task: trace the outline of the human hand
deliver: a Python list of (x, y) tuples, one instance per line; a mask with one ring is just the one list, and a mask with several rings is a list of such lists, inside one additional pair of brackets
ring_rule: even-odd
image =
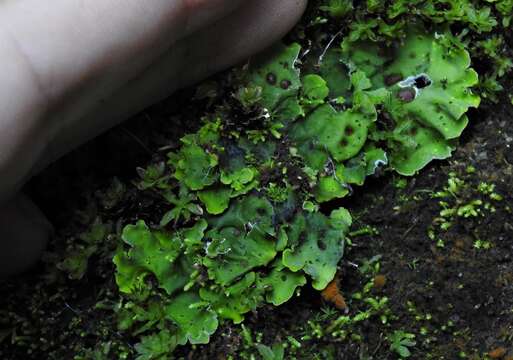
[(262, 49), (285, 34), (299, 18), (305, 7), (306, 0), (71, 0), (7, 0), (0, 3), (0, 58), (3, 66), (0, 75), (0, 210), (0, 277), (24, 270), (39, 258), (52, 228), (37, 208), (18, 191), (30, 176), (67, 152), (144, 108), (168, 96), (173, 92), (237, 62)]

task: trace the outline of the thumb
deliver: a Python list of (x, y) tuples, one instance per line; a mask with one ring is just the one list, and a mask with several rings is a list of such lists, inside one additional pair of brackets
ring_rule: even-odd
[(13, 199), (3, 204), (0, 208), (0, 279), (26, 270), (37, 262), (41, 255), (53, 230), (51, 225), (38, 208), (25, 196), (20, 194)]
[[(2, 64), (0, 75), (0, 158), (0, 173), (8, 175), (0, 178), (0, 203), (14, 192), (20, 181), (30, 170), (49, 142), (60, 129), (68, 127), (75, 118), (79, 118), (91, 108), (99, 105), (163, 54), (177, 41), (229, 14), (241, 4), (242, 0), (66, 0), (55, 0), (51, 2), (32, 0), (0, 1), (0, 57)], [(51, 116), (61, 105), (72, 108), (67, 115)]]

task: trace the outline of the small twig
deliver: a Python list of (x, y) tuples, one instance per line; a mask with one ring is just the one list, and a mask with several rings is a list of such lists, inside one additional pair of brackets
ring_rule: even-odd
[(317, 66), (318, 65), (319, 67), (322, 63), (327, 52), (332, 45), (336, 39), (336, 38), (342, 34), (342, 30), (341, 30), (335, 34), (330, 40), (324, 49), (321, 55), (319, 57)]
[(77, 310), (76, 310), (70, 306), (67, 302), (64, 302), (64, 305), (76, 315), (80, 315), (81, 313)]
[(416, 226), (417, 224), (416, 220), (404, 233), (401, 237), (401, 240), (404, 240), (409, 234)]
[(346, 261), (347, 264), (352, 267), (358, 269), (359, 267), (359, 265), (355, 263), (350, 261)]

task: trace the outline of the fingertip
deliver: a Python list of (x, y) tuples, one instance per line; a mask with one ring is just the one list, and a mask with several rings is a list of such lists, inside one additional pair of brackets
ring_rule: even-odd
[(51, 224), (46, 219), (40, 210), (25, 196), (20, 195), (4, 204), (0, 207), (0, 279), (8, 277), (25, 271), (36, 264), (44, 250), (53, 231)]
[[(251, 0), (232, 14), (226, 21), (221, 22), (197, 34), (197, 40), (189, 44), (188, 56), (192, 61), (186, 61), (186, 64), (202, 63), (205, 67), (199, 66), (194, 69), (188, 68), (188, 73), (181, 86), (186, 86), (199, 80), (203, 77), (226, 68), (249, 57), (254, 54), (260, 52), (285, 36), (297, 23), (306, 10), (307, 0)], [(212, 41), (212, 34), (216, 34), (217, 41)]]
[[(177, 89), (191, 85), (218, 71), (245, 60), (252, 55), (268, 47), (281, 38), (297, 23), (308, 5), (306, 0), (247, 0), (244, 4), (222, 20), (182, 40), (138, 77), (128, 83), (110, 98), (104, 101), (73, 126), (69, 128), (50, 143), (44, 156), (37, 166), (42, 168), (66, 152), (119, 122), (168, 96)], [(218, 4), (223, 0), (207, 0), (213, 4)]]

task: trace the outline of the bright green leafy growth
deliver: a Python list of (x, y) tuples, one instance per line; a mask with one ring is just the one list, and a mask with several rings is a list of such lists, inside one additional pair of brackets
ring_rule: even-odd
[(190, 192), (185, 186), (181, 186), (177, 197), (174, 193), (170, 191), (166, 191), (163, 195), (168, 202), (174, 206), (171, 210), (165, 213), (160, 223), (161, 226), (165, 226), (174, 221), (175, 225), (182, 217), (187, 221), (191, 218), (192, 215), (203, 215), (203, 209), (199, 205), (194, 202), (198, 199), (194, 194)]
[(232, 189), (238, 192), (246, 192), (252, 189), (256, 184), (253, 180), (255, 179), (256, 171), (253, 169), (248, 167), (244, 167), (232, 172), (221, 172), (221, 182), (226, 185), (230, 185)]
[(189, 254), (191, 252), (195, 252), (199, 248), (203, 246), (203, 242), (204, 234), (208, 226), (207, 221), (201, 218), (195, 225), (190, 228), (183, 229), (177, 236), (181, 237), (185, 245), (185, 254)]
[(226, 213), (219, 217), (210, 219), (210, 222), (214, 229), (220, 229), (233, 227), (247, 232), (254, 230), (262, 234), (275, 235), (275, 230), (273, 224), (274, 209), (270, 202), (263, 197), (259, 197), (254, 195), (249, 195), (249, 196), (238, 198)]
[[(467, 112), (470, 107), (478, 107), (480, 102), (479, 96), (473, 94), (469, 89), (478, 83), (478, 75), (474, 70), (469, 68), (471, 62), (469, 53), (462, 48), (462, 44), (449, 34), (439, 35), (434, 39), (430, 36), (419, 34), (412, 34), (406, 40), (404, 44), (394, 57), (394, 62), (387, 66), (384, 73), (385, 78), (399, 75), (403, 80), (394, 89), (396, 102), (402, 101), (401, 106), (396, 103), (389, 106), (392, 115), (397, 119), (406, 118), (414, 119), (421, 124), (437, 131), (446, 139), (452, 139), (460, 136), (468, 121), (463, 115)], [(415, 100), (408, 102), (401, 98), (401, 90), (411, 87), (416, 91)]]
[(200, 289), (200, 294), (201, 298), (211, 304), (212, 308), (218, 313), (221, 318), (232, 320), (235, 324), (240, 323), (244, 320), (244, 314), (255, 309), (262, 303), (264, 299), (263, 295), (264, 289), (258, 282), (258, 275), (254, 272), (249, 272), (238, 282), (224, 289), (217, 287), (213, 287), (209, 289), (205, 288)]
[(276, 306), (281, 305), (290, 300), (298, 287), (301, 287), (307, 283), (305, 276), (299, 272), (293, 272), (284, 267), (280, 261), (276, 261), (270, 274), (261, 280), (261, 284), (266, 288), (267, 293), (266, 298), (267, 302), (271, 303)]
[(230, 186), (233, 191), (232, 198), (248, 192), (257, 186), (258, 182), (257, 176), (258, 172), (255, 168), (249, 165), (245, 155), (249, 152), (241, 146), (230, 141), (222, 145), (224, 150), (220, 153), (219, 158), (221, 173), (220, 181), (224, 185)]
[(373, 44), (367, 42), (355, 43), (347, 42), (343, 44), (345, 60), (363, 70), (372, 81), (373, 88), (385, 87), (391, 92), (384, 104), (388, 115), (394, 122), (394, 129), (380, 135), (388, 140), (390, 151), (390, 163), (395, 170), (404, 175), (411, 175), (423, 167), (433, 159), (444, 159), (450, 156), (454, 146), (452, 139), (459, 137), (468, 123), (468, 118), (464, 115), (470, 107), (477, 107), (480, 101), (478, 96), (472, 94), (470, 88), (478, 83), (477, 73), (470, 68), (470, 58), (468, 53), (460, 42), (449, 34), (428, 35), (413, 29), (402, 45), (386, 57), (379, 57)]
[(415, 334), (405, 332), (401, 330), (397, 330), (387, 337), (387, 338), (390, 343), (390, 350), (395, 352), (402, 358), (407, 358), (411, 356), (410, 348), (416, 345), (416, 341), (414, 341), (415, 337)]
[(319, 73), (326, 82), (330, 92), (329, 93), (330, 98), (335, 99), (342, 97), (345, 98), (352, 96), (351, 91), (350, 74), (348, 66), (342, 61), (342, 54), (341, 49), (330, 48), (323, 57), (319, 59)]
[(353, 10), (353, 0), (328, 0), (326, 5), (320, 6), (320, 9), (329, 13), (332, 17), (339, 18), (344, 16)]
[(290, 135), (298, 145), (298, 149), (308, 166), (320, 172), (319, 182), (315, 193), (317, 201), (322, 202), (346, 196), (349, 192), (347, 182), (342, 175), (343, 166), (340, 162), (350, 159), (359, 153), (367, 141), (368, 129), (376, 119), (373, 105), (369, 112), (352, 109), (341, 112), (337, 112), (331, 105), (326, 104), (319, 107), (304, 120), (295, 124), (291, 130)]
[(299, 92), (301, 83), (299, 77), (299, 71), (296, 66), (296, 62), (298, 58), (301, 48), (299, 44), (294, 44), (288, 47), (285, 47), (281, 45), (276, 47), (273, 55), (269, 54), (264, 61), (251, 75), (249, 80), (251, 84), (262, 88), (261, 101), (261, 105), (280, 118), (294, 118), (302, 114), (302, 110), (296, 97)]
[(181, 255), (182, 244), (179, 238), (170, 234), (163, 232), (150, 230), (144, 221), (140, 221), (135, 225), (128, 225), (124, 230), (122, 236), (123, 241), (131, 247), (129, 251), (119, 250), (114, 258), (114, 262), (117, 267), (116, 280), (120, 290), (126, 293), (132, 293), (145, 286), (144, 281), (147, 276), (151, 274), (155, 276), (159, 282), (159, 285), (169, 294), (184, 286), (188, 282), (191, 265), (187, 259)]
[(375, 116), (365, 114), (359, 111), (348, 110), (343, 112), (337, 112), (331, 105), (323, 105), (316, 110), (303, 121), (295, 125), (291, 131), (291, 137), (300, 145), (298, 148), (310, 167), (319, 170), (323, 168), (328, 158), (332, 158), (337, 161), (343, 161), (349, 159), (358, 154), (366, 141), (369, 126), (375, 120)]
[(242, 230), (234, 227), (227, 227), (209, 231), (206, 236), (212, 241), (208, 244), (207, 251), (207, 256), (204, 260), (204, 265), (208, 268), (210, 277), (222, 285), (226, 285), (249, 270), (259, 266), (267, 265), (276, 256), (276, 252), (273, 241), (266, 238), (265, 234), (261, 233), (257, 229), (253, 229), (246, 233)]
[(388, 164), (388, 158), (386, 152), (382, 149), (376, 148), (373, 146), (368, 146), (357, 156), (352, 159), (350, 159), (340, 171), (340, 177), (349, 184), (363, 185), (366, 177), (374, 174), (379, 167), (384, 166)]
[(315, 199), (319, 202), (326, 202), (335, 199), (344, 197), (350, 193), (350, 188), (345, 181), (347, 180), (342, 177), (341, 170), (343, 170), (343, 166), (339, 166), (333, 171), (331, 168), (326, 175), (319, 178), (317, 187), (315, 190)]
[[(459, 137), (468, 123), (468, 118), (464, 115), (470, 107), (477, 107), (480, 101), (478, 96), (472, 94), (469, 88), (479, 83), (477, 73), (469, 68), (470, 60), (468, 52), (453, 43), (449, 36), (440, 35), (438, 39), (433, 40), (420, 35), (412, 35), (399, 53), (396, 61), (389, 66), (385, 74), (389, 76), (396, 73), (402, 76), (410, 74), (395, 87), (396, 94), (387, 108), (398, 123), (392, 137), (399, 139), (391, 160), (392, 165), (400, 174), (411, 175), (424, 166), (433, 159), (443, 159), (449, 157), (453, 148), (452, 139)], [(415, 100), (405, 103), (401, 95), (409, 86), (415, 90)], [(417, 55), (412, 60), (412, 51)], [(412, 139), (409, 144), (405, 137)]]
[(209, 122), (200, 129), (197, 134), (191, 134), (184, 136), (181, 140), (183, 145), (178, 152), (169, 154), (169, 164), (173, 166), (175, 170), (174, 177), (183, 183), (191, 190), (200, 190), (215, 183), (219, 179), (219, 174), (217, 170), (218, 160), (218, 156), (211, 148), (219, 139), (218, 131), (220, 126), (218, 122)]
[(325, 80), (321, 76), (313, 74), (309, 74), (304, 77), (302, 81), (302, 95), (301, 100), (303, 108), (307, 111), (314, 109), (320, 105), (322, 105), (329, 94), (329, 89)]
[(248, 197), (241, 201), (237, 201), (229, 211), (221, 217), (213, 221), (214, 228), (206, 233), (209, 242), (206, 249), (206, 256), (203, 262), (208, 269), (210, 277), (222, 285), (227, 285), (237, 278), (255, 267), (267, 265), (276, 255), (275, 242), (267, 236), (274, 233), (272, 222), (273, 210), (271, 204), (263, 198)]
[(223, 290), (219, 287), (205, 288), (200, 289), (200, 295), (203, 300), (208, 301), (220, 317), (231, 320), (235, 323), (239, 323), (243, 321), (245, 313), (254, 310), (265, 300), (277, 306), (286, 302), (294, 295), (296, 288), (306, 284), (306, 279), (303, 274), (292, 272), (284, 267), (280, 261), (276, 261), (272, 271), (268, 276), (262, 277), (254, 272), (247, 273), (237, 282)]
[(175, 297), (166, 308), (167, 317), (175, 323), (179, 328), (179, 334), (181, 335), (192, 344), (204, 344), (208, 343), (210, 336), (216, 331), (218, 324), (217, 315), (212, 311), (200, 306), (201, 299), (198, 295), (192, 292), (185, 292)]
[(342, 210), (332, 212), (331, 219), (319, 213), (303, 214), (297, 216), (291, 224), (288, 233), (288, 237), (291, 248), (283, 251), (283, 264), (294, 272), (302, 270), (313, 278), (313, 288), (323, 290), (333, 278), (336, 272), (337, 265), (343, 253), (345, 240), (344, 231), (350, 223), (350, 218), (346, 210), (345, 214)]
[(230, 199), (232, 193), (232, 189), (221, 188), (219, 189), (211, 189), (202, 191), (197, 194), (199, 198), (205, 205), (208, 213), (215, 215), (221, 214), (228, 208)]
[(285, 355), (285, 348), (284, 344), (279, 343), (274, 345), (271, 347), (261, 344), (257, 344), (256, 346), (259, 353), (262, 357), (263, 360), (283, 360)]
[(138, 355), (136, 360), (165, 360), (172, 359), (171, 354), (179, 343), (176, 335), (167, 330), (161, 330), (159, 333), (147, 336), (143, 336), (140, 343), (136, 344), (135, 347)]
[(192, 143), (184, 145), (178, 154), (170, 154), (170, 163), (175, 166), (175, 171), (174, 175), (176, 179), (181, 180), (190, 190), (200, 190), (214, 183), (217, 179), (218, 174), (216, 173), (215, 168), (218, 163), (218, 159), (216, 155), (208, 152), (198, 145)]
[(285, 99), (293, 97), (298, 93), (300, 87), (299, 72), (295, 64), (299, 55), (301, 49), (298, 44), (294, 44), (286, 48), (279, 46), (276, 50), (275, 56), (270, 56), (266, 58), (266, 63), (262, 64), (252, 75), (251, 83), (263, 87), (261, 104), (272, 111)]

